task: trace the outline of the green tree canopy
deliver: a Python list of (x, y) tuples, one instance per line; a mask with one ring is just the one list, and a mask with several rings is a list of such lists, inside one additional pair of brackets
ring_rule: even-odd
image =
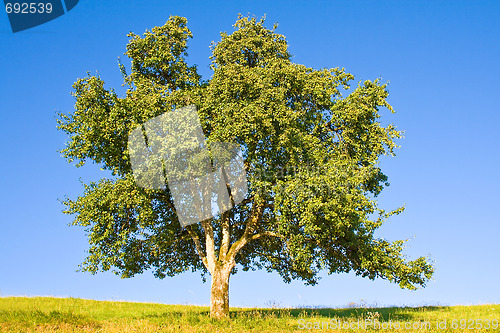
[[(85, 185), (84, 194), (75, 199), (65, 199), (66, 213), (75, 215), (74, 225), (84, 226), (89, 238), (89, 254), (82, 266), (84, 271), (96, 272), (112, 270), (126, 279), (151, 268), (159, 279), (189, 270), (210, 274), (212, 279), (211, 314), (215, 317), (227, 316), (229, 275), (238, 269), (262, 269), (278, 272), (287, 283), (296, 278), (315, 285), (321, 269), (331, 273), (353, 272), (364, 277), (386, 279), (408, 289), (424, 286), (434, 271), (428, 258), (408, 259), (402, 254), (404, 241), (391, 242), (373, 235), (387, 217), (400, 213), (402, 209), (387, 212), (377, 207), (376, 196), (389, 184), (379, 165), (381, 155), (393, 155), (400, 132), (392, 125), (382, 126), (379, 120), (381, 110), (394, 111), (387, 101), (387, 87), (378, 80), (359, 83), (357, 87), (349, 88), (354, 77), (342, 68), (314, 69), (292, 62), (285, 37), (265, 27), (263, 19), (239, 17), (231, 34), (221, 32), (221, 41), (212, 44), (211, 68), (214, 75), (203, 81), (196, 68), (186, 63), (188, 39), (192, 37), (185, 18), (171, 16), (164, 26), (154, 28), (141, 36), (130, 33), (126, 54), (131, 60), (130, 73), (120, 64), (127, 92), (121, 97), (98, 76), (88, 76), (75, 82), (73, 95), (76, 100), (74, 113), (60, 115), (58, 127), (70, 136), (62, 152), (65, 158), (79, 166), (90, 160), (111, 172), (113, 176)], [(168, 186), (165, 190), (149, 190), (137, 186), (133, 178), (127, 141), (132, 130), (152, 118), (174, 109), (195, 104), (207, 142), (231, 142), (239, 145), (243, 152), (249, 192), (244, 201), (230, 210), (197, 224), (181, 228)], [(342, 97), (341, 88), (351, 92)]]

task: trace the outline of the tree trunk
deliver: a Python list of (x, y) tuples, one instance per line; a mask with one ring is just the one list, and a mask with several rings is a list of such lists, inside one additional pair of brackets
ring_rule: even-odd
[(231, 268), (217, 265), (211, 277), (211, 293), (210, 314), (211, 318), (220, 319), (229, 316), (229, 280)]

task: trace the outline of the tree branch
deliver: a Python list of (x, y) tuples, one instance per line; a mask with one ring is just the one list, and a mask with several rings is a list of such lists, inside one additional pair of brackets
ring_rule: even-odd
[(210, 271), (209, 266), (209, 264), (206, 256), (204, 255), (203, 251), (198, 235), (191, 229), (191, 225), (190, 225), (186, 227), (186, 229), (193, 240), (195, 244), (197, 252), (205, 267)]
[[(229, 218), (230, 211), (227, 211), (222, 214), (221, 218), (222, 230), (222, 237), (221, 245), (219, 251), (219, 260), (224, 261), (228, 251), (230, 243), (231, 230), (230, 221), (230, 216)], [(221, 175), (224, 182), (226, 186), (226, 191), (228, 192), (231, 204), (234, 208), (235, 204), (234, 198), (232, 194), (228, 178), (224, 166), (221, 166)]]
[(253, 201), (254, 200), (254, 196), (250, 196), (252, 197), (249, 197), (241, 201), (241, 202), (238, 204), (245, 205)]
[(211, 274), (212, 272), (213, 274), (215, 267), (216, 263), (215, 248), (214, 235), (213, 228), (211, 222), (212, 219), (208, 219), (201, 222), (202, 225), (205, 231), (205, 238), (206, 250), (207, 262), (208, 266), (207, 268)]
[(250, 242), (250, 241), (258, 239), (262, 237), (269, 236), (271, 237), (284, 238), (284, 236), (280, 235), (270, 231), (265, 231), (254, 235), (250, 237), (248, 241)]
[(222, 239), (221, 246), (219, 252), (219, 260), (224, 261), (225, 258), (229, 249), (231, 232), (230, 230), (230, 226), (229, 211), (227, 211), (222, 214), (221, 220), (222, 226)]
[(232, 245), (228, 253), (226, 258), (230, 261), (234, 261), (237, 253), (248, 243), (251, 237), (250, 235), (252, 232), (255, 225), (257, 225), (258, 221), (261, 219), (265, 206), (264, 204), (256, 205), (255, 202), (252, 208), (251, 213), (247, 220), (248, 221), (244, 232), (241, 238)]

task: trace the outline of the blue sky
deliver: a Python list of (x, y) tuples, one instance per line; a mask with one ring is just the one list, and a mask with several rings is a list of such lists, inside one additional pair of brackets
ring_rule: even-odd
[(352, 302), (383, 305), (462, 304), (500, 303), (498, 283), (500, 272), (500, 226), (498, 189), (500, 185), (498, 174), (500, 134), (497, 127), (500, 122), (498, 101), (500, 69), (500, 3), (492, 1), (334, 1), (316, 2), (272, 1), (225, 2), (189, 1), (107, 1), (85, 0), (60, 18), (29, 30), (12, 34), (6, 14), (0, 14), (0, 186), (0, 296), (46, 295), (111, 300), (148, 301), (175, 304), (209, 304), (209, 282), (203, 284), (198, 273), (188, 273), (158, 281), (150, 272), (125, 281), (110, 273), (94, 275), (75, 272), (85, 256), (87, 241), (82, 227), (68, 227), (72, 217), (62, 214), (63, 205), (57, 200), (67, 195), (72, 198), (82, 193), (81, 181), (97, 180), (106, 175), (92, 164), (78, 169), (66, 162), (57, 151), (65, 145), (66, 135), (56, 130), (55, 113), (73, 111), (71, 85), (76, 79), (97, 71), (109, 86), (120, 91), (121, 79), (116, 57), (123, 56), (129, 31), (140, 34), (156, 25), (162, 25), (170, 15), (186, 16), (194, 37), (189, 43), (189, 63), (197, 65), (201, 74), (209, 79), (210, 42), (219, 40), (219, 31), (231, 31), (238, 14), (267, 15), (268, 27), (278, 21), (278, 32), (286, 36), (295, 62), (316, 68), (344, 67), (359, 80), (380, 78), (389, 82), (390, 102), (398, 113), (383, 112), (382, 122), (393, 123), (406, 132), (395, 157), (382, 159), (382, 166), (391, 184), (379, 197), (381, 206), (390, 209), (406, 204), (406, 212), (388, 220), (377, 235), (392, 240), (410, 238), (406, 252), (411, 257), (430, 254), (436, 265), (435, 277), (424, 290), (406, 291), (384, 280), (371, 281), (349, 274), (329, 276), (325, 274), (317, 287), (304, 286), (300, 281), (284, 284), (278, 275), (264, 272), (241, 272), (231, 277), (230, 300), (231, 306), (265, 306), (272, 303), (288, 306), (310, 305), (343, 306)]

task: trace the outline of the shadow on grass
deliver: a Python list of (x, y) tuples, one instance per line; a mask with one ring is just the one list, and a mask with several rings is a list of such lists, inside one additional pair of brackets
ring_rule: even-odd
[(257, 316), (259, 312), (263, 317), (275, 317), (280, 318), (284, 317), (297, 318), (321, 317), (328, 318), (351, 319), (366, 318), (378, 319), (379, 321), (394, 320), (407, 321), (415, 318), (423, 311), (432, 311), (447, 308), (442, 306), (426, 306), (424, 307), (398, 307), (376, 308), (348, 308), (344, 309), (328, 308), (299, 308), (257, 309), (239, 309), (231, 311), (231, 317), (236, 317), (249, 314)]
[[(390, 320), (397, 321), (408, 321), (420, 317), (422, 312), (440, 310), (447, 308), (446, 306), (426, 306), (422, 307), (397, 307), (375, 308), (347, 308), (343, 309), (331, 308), (278, 308), (274, 309), (258, 308), (252, 308), (244, 309), (240, 308), (230, 309), (230, 319), (246, 318), (309, 318), (313, 317), (336, 318), (343, 320), (352, 319), (364, 319), (369, 318), (376, 319), (381, 322)], [(179, 319), (183, 318), (196, 321), (201, 319), (210, 317), (210, 311), (199, 310), (201, 311), (168, 311), (161, 314), (151, 314), (140, 316), (143, 318), (174, 318)]]

